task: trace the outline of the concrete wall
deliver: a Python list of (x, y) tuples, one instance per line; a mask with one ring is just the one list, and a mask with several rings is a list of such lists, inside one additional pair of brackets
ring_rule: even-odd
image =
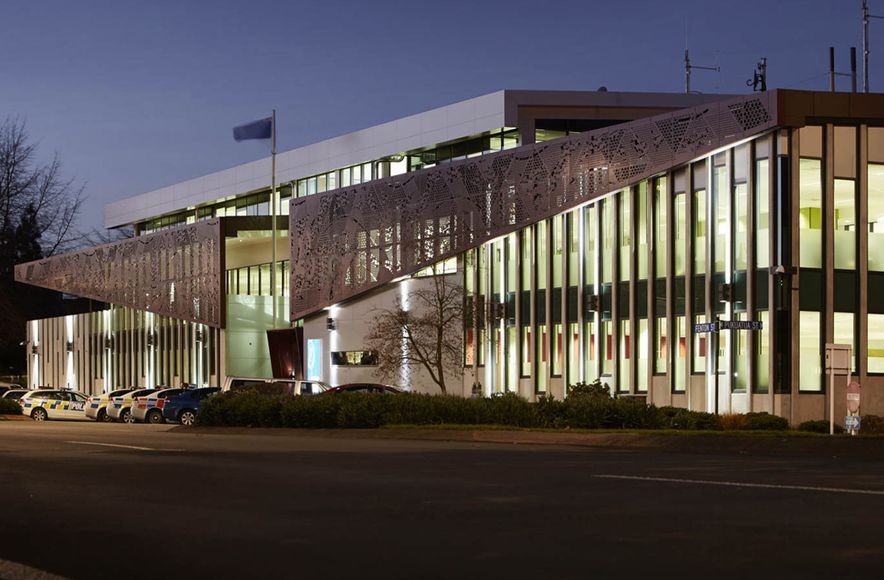
[[(355, 382), (370, 382), (390, 384), (412, 391), (437, 394), (441, 392), (422, 367), (414, 366), (393, 379), (383, 379), (378, 375), (376, 366), (332, 366), (330, 352), (337, 351), (358, 351), (367, 350), (365, 338), (371, 327), (371, 320), (380, 310), (392, 308), (398, 299), (422, 287), (429, 287), (432, 283), (432, 278), (415, 278), (388, 284), (381, 290), (369, 296), (338, 305), (306, 320), (304, 326), (305, 349), (309, 340), (317, 339), (321, 341), (322, 362), (321, 380), (333, 385)], [(461, 389), (464, 382), (461, 368), (455, 373), (451, 373), (446, 383), (448, 393), (455, 395), (469, 395)], [(335, 330), (327, 330), (327, 317), (334, 320)]]

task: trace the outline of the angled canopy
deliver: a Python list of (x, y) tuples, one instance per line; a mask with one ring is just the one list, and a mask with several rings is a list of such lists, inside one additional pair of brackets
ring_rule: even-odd
[(110, 303), (216, 327), (223, 327), (224, 320), (222, 252), (224, 247), (221, 231), (221, 220), (200, 222), (15, 266), (16, 281)]
[(557, 214), (775, 126), (776, 92), (720, 101), (550, 141), (521, 147), (293, 200), (290, 205), (291, 259), (291, 319), (295, 320), (496, 238)]

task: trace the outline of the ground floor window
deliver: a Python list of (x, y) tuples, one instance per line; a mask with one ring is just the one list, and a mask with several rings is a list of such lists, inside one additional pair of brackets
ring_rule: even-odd
[(686, 370), (686, 358), (687, 350), (686, 343), (687, 339), (686, 332), (686, 321), (684, 316), (675, 317), (674, 339), (675, 353), (674, 366), (673, 391), (678, 392), (685, 392)]
[(884, 314), (868, 314), (868, 373), (884, 373)]
[(820, 313), (813, 311), (801, 311), (799, 322), (799, 390), (805, 392), (819, 392), (822, 388), (820, 359), (821, 361), (820, 332)]
[(851, 346), (852, 359), (851, 363), (852, 371), (856, 373), (856, 363), (857, 357), (855, 341), (854, 322), (854, 314), (851, 312), (834, 312), (834, 343), (839, 344), (846, 344)]
[(770, 340), (769, 314), (767, 310), (757, 312), (757, 320), (762, 322), (763, 329), (756, 333), (757, 346), (756, 351), (756, 376), (757, 378), (755, 391), (759, 393), (767, 393), (769, 388)]

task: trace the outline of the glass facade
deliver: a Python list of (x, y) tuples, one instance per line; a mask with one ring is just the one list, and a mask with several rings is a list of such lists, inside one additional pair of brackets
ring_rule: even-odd
[[(279, 184), (279, 205), (276, 215), (288, 215), (291, 198), (312, 195), (377, 179), (433, 167), (442, 164), (517, 147), (519, 143), (519, 133), (517, 129), (503, 128), (489, 134), (442, 144), (433, 147), (349, 166)], [(223, 200), (204, 206), (149, 220), (140, 224), (139, 233), (144, 234), (215, 217), (236, 216), (271, 216), (269, 187), (267, 191), (239, 196), (233, 199)]]
[[(537, 393), (548, 393), (555, 380), (565, 385), (600, 378), (618, 393), (646, 393), (655, 384), (679, 395), (687, 392), (690, 375), (708, 375), (706, 360), (713, 335), (694, 331), (694, 325), (712, 320), (761, 321), (763, 331), (727, 331), (717, 334), (720, 393), (751, 394), (789, 393), (793, 383), (800, 393), (824, 393), (825, 383), (821, 378), (824, 337), (859, 348), (864, 340), (868, 345), (867, 356), (857, 352), (854, 368), (884, 374), (884, 243), (884, 151), (865, 168), (858, 168), (857, 132), (807, 127), (800, 129), (800, 153), (794, 178), (797, 251), (793, 261), (800, 271), (799, 308), (793, 312), (777, 293), (772, 267), (788, 259), (790, 253), (779, 246), (776, 219), (786, 219), (777, 199), (792, 182), (783, 172), (789, 166), (771, 161), (778, 142), (774, 135), (765, 135), (660, 175), (653, 176), (586, 205), (542, 221), (518, 233), (511, 246), (521, 259), (506, 262), (503, 275), (518, 285), (520, 315), (508, 332), (519, 356), (509, 363)], [(868, 255), (869, 311), (866, 337), (860, 337), (858, 257)], [(797, 335), (779, 347), (772, 329), (778, 310), (795, 320)], [(861, 234), (861, 170), (867, 172), (868, 201), (867, 230)], [(851, 151), (833, 155), (838, 171), (827, 170), (824, 152), (833, 133), (835, 146)], [(773, 348), (785, 348), (785, 365), (796, 359), (794, 383), (782, 364), (777, 368)], [(827, 314), (824, 297), (827, 277), (834, 292), (832, 308)], [(699, 407), (714, 408), (709, 390)], [(826, 264), (828, 243), (832, 264)], [(868, 251), (860, 247), (866, 235)]]

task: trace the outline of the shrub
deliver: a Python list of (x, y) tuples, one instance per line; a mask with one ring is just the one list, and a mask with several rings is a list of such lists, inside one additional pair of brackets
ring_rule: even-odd
[[(265, 394), (253, 391), (227, 392), (205, 400), (200, 412), (200, 423), (204, 425), (311, 428), (373, 428), (396, 424), (425, 425), (447, 424), (470, 425), (489, 424), (526, 428), (635, 429), (753, 429), (780, 430), (789, 428), (786, 420), (766, 413), (732, 414), (720, 416), (673, 407), (656, 407), (632, 398), (612, 398), (604, 386), (596, 381), (588, 385), (574, 385), (571, 390), (572, 396), (560, 401), (544, 394), (533, 404), (513, 393), (487, 398), (469, 398), (409, 393), (390, 395), (351, 393), (302, 397)], [(867, 424), (880, 425), (881, 419), (866, 417)]]
[[(803, 422), (796, 428), (800, 431), (829, 434), (829, 420), (813, 420)], [(834, 428), (835, 433), (843, 433), (844, 429), (840, 426), (836, 424)]]
[(598, 378), (590, 383), (579, 382), (573, 385), (569, 385), (567, 389), (567, 394), (569, 398), (587, 397), (594, 398), (610, 399), (612, 396), (609, 386), (603, 383)]
[(748, 428), (748, 419), (746, 415), (735, 413), (724, 413), (717, 418), (721, 429), (726, 430), (740, 430)]
[(863, 434), (884, 434), (884, 418), (876, 415), (866, 415), (862, 417), (859, 433)]
[(571, 403), (565, 401), (557, 400), (553, 397), (549, 395), (545, 395), (538, 398), (537, 402), (533, 404), (535, 426), (543, 428), (563, 428), (569, 426), (565, 416), (566, 410)]
[(273, 427), (281, 425), (280, 411), (284, 400), (292, 397), (281, 395), (266, 395), (253, 391), (225, 392), (209, 398), (202, 403), (199, 414), (199, 424), (213, 426), (234, 426)]
[(0, 399), (0, 414), (22, 414), (22, 409), (20, 405), (17, 401), (10, 399)]
[(713, 414), (699, 411), (691, 411), (683, 408), (671, 407), (661, 407), (659, 410), (661, 414), (661, 418), (664, 428), (668, 428), (682, 430), (719, 430), (721, 427), (717, 416)]
[(530, 427), (543, 426), (543, 420), (536, 412), (536, 405), (533, 405), (526, 400), (513, 393), (508, 393), (503, 395), (482, 400), (483, 406), (483, 423), (491, 424), (510, 425), (520, 427)]
[(789, 430), (789, 424), (785, 418), (774, 415), (764, 412), (750, 412), (745, 415), (747, 422), (745, 429), (750, 430)]

